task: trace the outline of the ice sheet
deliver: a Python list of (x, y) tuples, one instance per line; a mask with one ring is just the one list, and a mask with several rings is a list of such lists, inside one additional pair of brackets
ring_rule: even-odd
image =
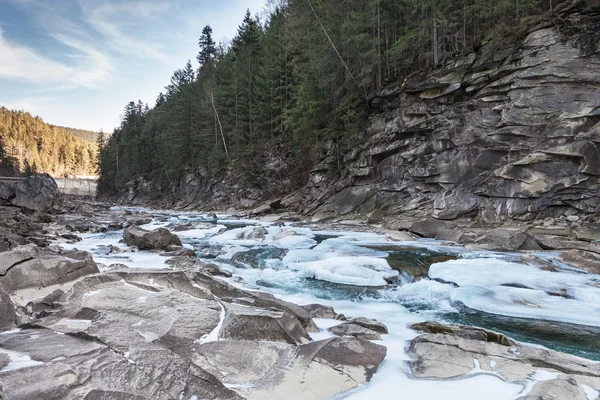
[(355, 257), (333, 257), (322, 260), (300, 263), (295, 263), (291, 267), (298, 269), (303, 277), (316, 279), (341, 284), (360, 286), (373, 286), (375, 287), (386, 286), (390, 280), (398, 277), (399, 273), (391, 268), (385, 259), (361, 256)]
[(600, 276), (567, 271), (561, 272), (545, 271), (535, 266), (515, 263), (493, 258), (453, 260), (432, 265), (428, 273), (431, 278), (459, 285), (450, 292), (451, 300), (462, 302), (468, 307), (490, 313), (524, 318), (541, 319), (593, 326), (600, 326), (600, 289), (597, 285), (600, 281)]

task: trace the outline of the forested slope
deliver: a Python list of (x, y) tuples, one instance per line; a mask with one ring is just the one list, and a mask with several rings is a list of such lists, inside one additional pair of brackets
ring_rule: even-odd
[[(174, 73), (164, 93), (159, 94), (153, 109), (132, 101), (126, 108), (123, 121), (102, 151), (100, 190), (106, 195), (122, 194), (125, 187), (129, 188), (129, 201), (145, 189), (159, 198), (186, 198), (182, 205), (205, 204), (222, 205), (226, 203), (248, 205), (298, 189), (307, 183), (311, 170), (317, 165), (326, 165), (328, 175), (343, 176), (350, 154), (377, 133), (369, 128), (368, 117), (380, 107), (381, 95), (390, 85), (401, 92), (417, 81), (426, 81), (429, 72), (450, 66), (463, 55), (476, 54), (482, 48), (493, 53), (495, 49), (515, 50), (506, 43), (520, 43), (531, 27), (541, 24), (554, 24), (560, 17), (554, 12), (566, 2), (542, 0), (453, 1), (357, 0), (289, 0), (272, 7), (267, 18), (260, 19), (247, 14), (231, 43), (218, 45), (213, 41), (210, 26), (205, 27), (199, 42), (198, 67), (190, 63)], [(353, 183), (336, 179), (326, 179), (334, 193)], [(367, 167), (372, 160), (365, 158), (352, 168)], [(461, 90), (450, 101), (460, 100), (456, 96), (474, 95)], [(311, 188), (318, 187), (311, 174)], [(318, 193), (332, 195), (320, 187)]]
[(60, 176), (73, 174), (80, 175), (95, 175), (97, 171), (98, 149), (98, 133), (91, 132), (55, 126), (46, 123), (39, 117), (33, 117), (28, 112), (10, 110), (0, 106), (0, 173), (7, 175), (36, 172), (46, 172), (54, 176)]

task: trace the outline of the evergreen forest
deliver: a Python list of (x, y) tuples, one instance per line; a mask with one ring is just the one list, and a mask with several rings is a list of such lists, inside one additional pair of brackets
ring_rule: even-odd
[(9, 110), (4, 107), (0, 107), (0, 175), (16, 175), (46, 172), (53, 176), (58, 177), (69, 175), (96, 175), (98, 160), (98, 144), (103, 135), (93, 132), (55, 126), (46, 123), (39, 117), (34, 117), (26, 112)]
[(234, 38), (227, 42), (216, 43), (211, 26), (205, 26), (200, 35), (198, 53), (180, 69), (176, 70), (152, 107), (133, 101), (126, 106), (121, 124), (101, 150), (100, 171), (100, 190), (106, 193), (115, 192), (127, 182), (139, 176), (163, 186), (178, 181), (187, 173), (201, 171), (211, 177), (233, 167), (260, 180), (261, 162), (275, 154), (293, 166), (287, 172), (294, 177), (298, 187), (305, 183), (308, 172), (325, 152), (342, 154), (354, 145), (367, 116), (369, 102), (378, 91), (391, 82), (402, 82), (445, 64), (460, 55), (473, 51), (483, 42), (518, 35), (532, 19), (550, 15), (558, 1), (536, 0), (280, 0), (270, 2), (265, 12), (259, 16), (245, 14)]

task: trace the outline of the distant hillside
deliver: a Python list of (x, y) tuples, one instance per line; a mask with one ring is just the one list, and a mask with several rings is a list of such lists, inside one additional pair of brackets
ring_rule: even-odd
[(97, 132), (66, 127), (54, 125), (49, 125), (62, 130), (74, 136), (90, 143), (96, 144), (100, 135), (104, 134)]
[(95, 175), (97, 171), (97, 165), (98, 147), (97, 143), (98, 133), (56, 126), (45, 123), (40, 117), (34, 117), (27, 112), (10, 110), (4, 107), (0, 107), (0, 175), (15, 175), (32, 172), (47, 172), (53, 176), (76, 175)]

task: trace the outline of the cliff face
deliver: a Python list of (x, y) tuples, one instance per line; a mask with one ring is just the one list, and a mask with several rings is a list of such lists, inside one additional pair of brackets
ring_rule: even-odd
[(361, 215), (377, 219), (391, 214), (422, 218), (429, 217), (446, 220), (468, 216), (487, 223), (498, 223), (507, 219), (529, 219), (568, 214), (598, 214), (600, 206), (600, 8), (589, 8), (583, 1), (574, 1), (555, 11), (554, 15), (509, 44), (494, 39), (483, 45), (477, 52), (459, 59), (422, 81), (410, 81), (390, 86), (371, 102), (372, 112), (368, 126), (355, 149), (342, 157), (343, 170), (334, 173), (338, 160), (332, 155), (323, 160), (311, 173), (303, 210), (320, 216), (345, 215)]

